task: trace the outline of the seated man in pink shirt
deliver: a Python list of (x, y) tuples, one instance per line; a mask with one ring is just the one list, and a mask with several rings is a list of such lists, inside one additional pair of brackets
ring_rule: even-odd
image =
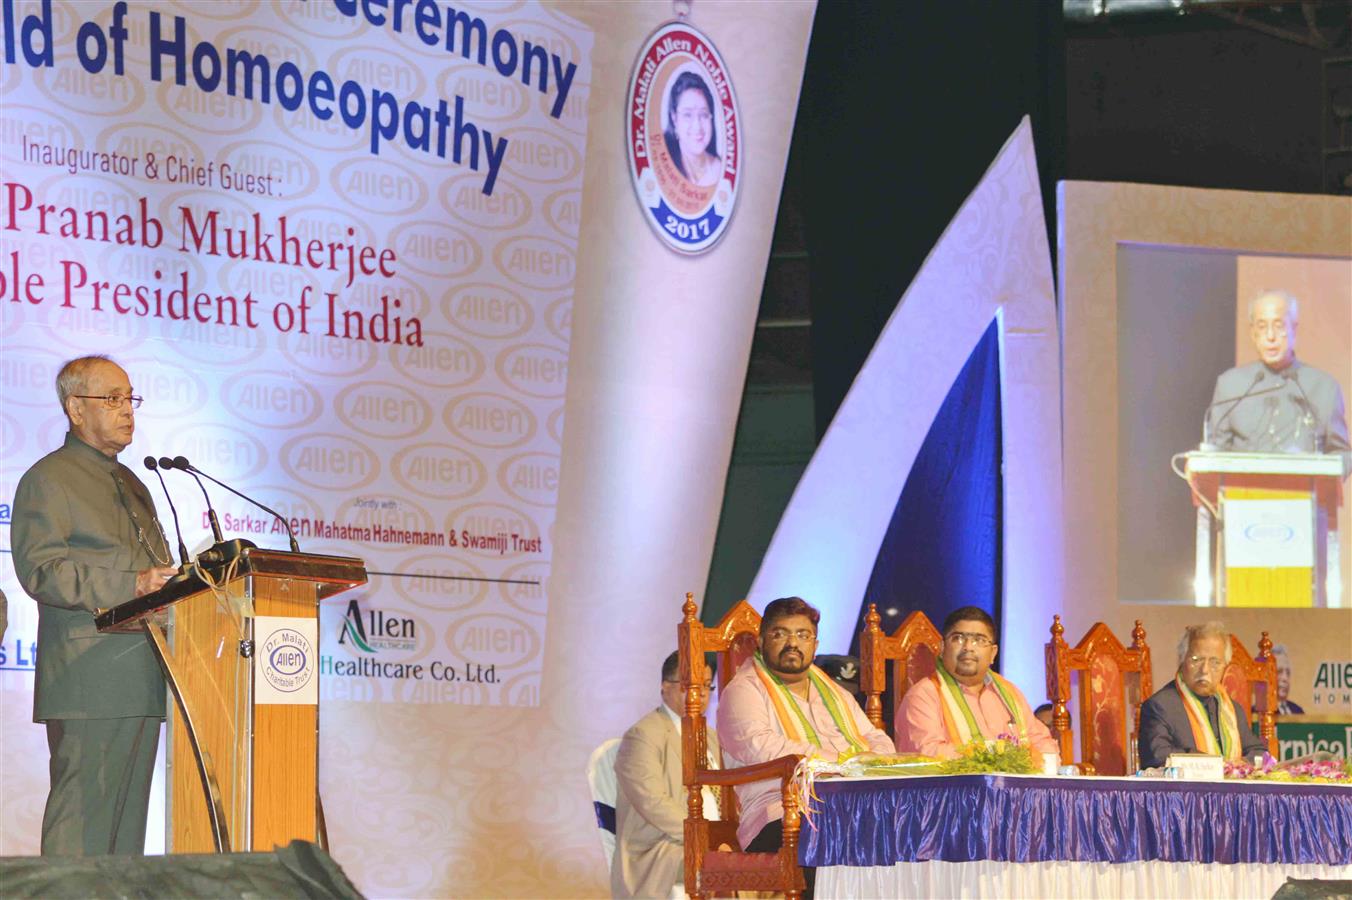
[(1042, 753), (1057, 751), (1057, 746), (1046, 725), (1035, 717), (1021, 690), (990, 669), (998, 651), (996, 626), (990, 615), (978, 607), (970, 606), (957, 609), (944, 620), (942, 653), (933, 675), (910, 686), (898, 710), (894, 728), (898, 752), (915, 752), (944, 759), (956, 757), (959, 747), (973, 740), (992, 740), (1002, 735), (1014, 736), (1031, 751), (1035, 765), (1042, 764)]
[[(767, 605), (761, 622), (759, 651), (742, 665), (723, 691), (717, 709), (717, 733), (728, 768), (768, 761), (789, 754), (814, 755), (834, 760), (844, 751), (895, 752), (890, 738), (870, 723), (855, 698), (812, 663), (816, 652), (819, 611), (798, 597), (776, 599)], [(737, 836), (742, 848), (749, 852), (770, 852), (782, 846), (782, 809), (780, 781), (769, 779), (735, 787), (741, 808)], [(810, 894), (813, 872), (805, 870)]]

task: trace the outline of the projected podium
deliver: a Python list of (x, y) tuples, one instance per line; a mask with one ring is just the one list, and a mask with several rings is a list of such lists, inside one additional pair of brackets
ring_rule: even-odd
[(215, 584), (191, 576), (98, 615), (99, 631), (148, 633), (174, 698), (169, 711), (168, 776), (169, 831), (166, 850), (173, 853), (267, 851), (296, 839), (319, 842), (321, 826), (318, 805), (318, 601), (366, 582), (365, 564), (360, 559), (247, 548), (229, 565), (205, 575)]
[(1335, 454), (1291, 454), (1194, 451), (1185, 455), (1187, 476), (1198, 511), (1196, 542), (1196, 585), (1198, 605), (1282, 607), (1342, 606), (1338, 529), (1344, 474), (1342, 458)]

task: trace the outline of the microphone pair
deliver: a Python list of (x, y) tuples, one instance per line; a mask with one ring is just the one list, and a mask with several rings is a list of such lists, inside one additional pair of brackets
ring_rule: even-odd
[[(202, 491), (207, 507), (207, 513), (215, 544), (219, 546), (225, 543), (218, 518), (202, 480), (202, 476), (265, 511), (281, 522), (288, 534), (291, 552), (299, 553), (300, 549), (290, 522), (274, 510), (193, 466), (185, 457), (180, 455), (173, 458), (146, 456), (143, 461), (146, 468), (156, 472), (170, 506), (179, 540), (179, 550), (183, 568), (188, 566), (186, 546), (183, 540), (177, 513), (160, 470), (166, 469), (183, 471), (192, 476)], [(242, 545), (231, 549), (230, 556), (236, 555), (243, 545), (254, 546), (251, 542), (241, 540), (230, 543)]]

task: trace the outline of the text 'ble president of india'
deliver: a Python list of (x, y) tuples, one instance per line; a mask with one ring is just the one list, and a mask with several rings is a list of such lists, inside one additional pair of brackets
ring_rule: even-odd
[(160, 721), (165, 715), (165, 684), (148, 639), (142, 634), (99, 634), (94, 614), (160, 588), (177, 572), (145, 484), (115, 457), (132, 442), (135, 406), (139, 405), (125, 370), (105, 357), (85, 357), (65, 363), (56, 379), (57, 395), (70, 426), (63, 445), (36, 462), (21, 478), (15, 492), (11, 541), (15, 571), (25, 591), (37, 601), (39, 614), (33, 720), (45, 723), (50, 754), (50, 789), (42, 821), (41, 852), (46, 855), (142, 854)]

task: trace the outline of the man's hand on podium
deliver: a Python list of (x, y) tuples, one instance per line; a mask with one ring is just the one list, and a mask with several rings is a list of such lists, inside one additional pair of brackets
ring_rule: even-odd
[(138, 572), (135, 585), (134, 597), (139, 597), (160, 589), (172, 578), (179, 573), (177, 567), (151, 567)]

